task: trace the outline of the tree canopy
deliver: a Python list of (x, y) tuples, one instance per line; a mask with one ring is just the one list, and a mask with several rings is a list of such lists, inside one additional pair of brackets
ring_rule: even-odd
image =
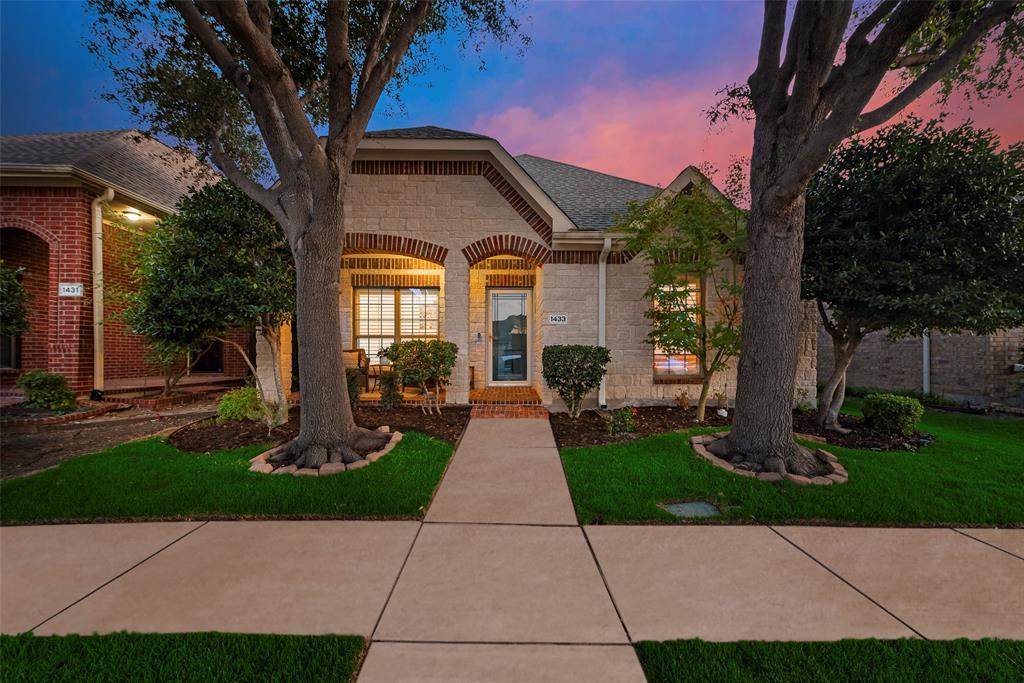
[(1002, 149), (994, 131), (977, 129), (968, 123), (947, 130), (937, 121), (910, 120), (883, 129), (870, 138), (855, 138), (836, 152), (811, 181), (807, 193), (803, 296), (826, 304), (831, 315), (854, 323), (864, 332), (887, 329), (891, 337), (920, 335), (930, 330), (953, 333), (964, 330), (983, 334), (1024, 323), (1024, 144), (1018, 143)]
[(28, 331), (28, 295), (18, 277), (18, 270), (9, 267), (0, 260), (0, 335), (13, 336), (21, 335)]
[(987, 333), (1024, 324), (1024, 144), (1018, 143), (1002, 149), (992, 130), (980, 130), (967, 123), (947, 130), (938, 122), (912, 118), (865, 138), (854, 138), (836, 152), (810, 182), (807, 193), (804, 260), (802, 267), (803, 297), (817, 300), (824, 327), (833, 339), (834, 367), (820, 394), (819, 421), (826, 427), (838, 429), (838, 414), (844, 398), (845, 374), (860, 341), (869, 333), (885, 329), (892, 338), (921, 335), (930, 331)]

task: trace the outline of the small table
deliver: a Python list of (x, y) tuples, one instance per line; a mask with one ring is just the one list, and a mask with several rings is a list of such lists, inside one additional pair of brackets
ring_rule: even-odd
[(372, 382), (372, 386), (368, 387), (368, 391), (375, 391), (379, 380), (382, 375), (392, 371), (390, 365), (377, 363), (368, 365), (367, 376), (368, 380)]

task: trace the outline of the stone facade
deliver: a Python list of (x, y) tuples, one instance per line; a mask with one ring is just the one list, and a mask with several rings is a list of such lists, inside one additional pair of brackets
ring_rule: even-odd
[[(440, 328), (442, 337), (459, 345), (459, 357), (445, 398), (452, 403), (468, 403), (471, 383), (478, 389), (488, 385), (488, 350), (487, 290), (496, 287), (528, 288), (531, 292), (532, 320), (529, 381), (552, 410), (561, 407), (541, 379), (541, 352), (547, 344), (597, 344), (599, 251), (557, 248), (545, 221), (511, 184), (493, 176), (495, 165), (484, 162), (393, 161), (357, 162), (350, 180), (345, 220), (346, 246), (339, 304), (345, 348), (355, 347), (351, 305), (355, 286), (437, 286), (440, 291)], [(654, 377), (652, 346), (646, 342), (648, 327), (642, 295), (647, 286), (646, 265), (630, 253), (613, 252), (608, 259), (606, 343), (613, 355), (606, 382), (606, 396), (609, 406), (673, 401), (681, 391), (696, 399), (700, 386), (691, 379), (660, 384)], [(795, 400), (814, 401), (816, 348), (814, 308), (806, 308)], [(723, 391), (731, 403), (736, 387), (735, 368), (717, 373), (711, 393)], [(548, 315), (565, 313), (565, 324), (549, 324)]]
[[(930, 339), (930, 392), (977, 405), (1003, 404), (1024, 408), (1024, 374), (1014, 372), (1013, 367), (1024, 344), (1024, 327), (988, 335), (961, 334), (957, 335), (933, 334)], [(908, 338), (895, 341), (888, 340), (884, 331), (868, 335), (858, 349), (846, 377), (849, 386), (920, 391), (923, 387), (923, 355), (921, 338)], [(832, 340), (820, 325), (818, 331), (818, 377), (820, 382), (826, 381), (833, 366)]]

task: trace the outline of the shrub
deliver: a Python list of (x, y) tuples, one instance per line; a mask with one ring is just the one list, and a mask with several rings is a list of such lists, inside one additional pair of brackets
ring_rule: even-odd
[(363, 382), (363, 375), (360, 370), (353, 368), (346, 368), (345, 372), (348, 392), (348, 397), (351, 405), (355, 407), (358, 402)]
[(869, 387), (847, 386), (845, 392), (847, 396), (858, 397), (865, 397), (871, 394), (882, 393), (915, 398), (925, 406), (944, 408), (955, 408), (965, 405), (963, 403), (932, 392), (926, 393), (915, 390), (884, 389), (875, 387)]
[(24, 403), (28, 406), (58, 412), (71, 410), (77, 405), (74, 393), (70, 389), (65, 376), (58, 373), (52, 373), (39, 369), (26, 372), (17, 380), (16, 385), (25, 395)]
[(924, 411), (921, 402), (914, 398), (887, 393), (876, 393), (865, 396), (862, 408), (866, 424), (877, 431), (898, 436), (908, 436), (914, 433), (918, 422)]
[(415, 339), (391, 344), (383, 353), (392, 362), (392, 372), (397, 375), (396, 380), (405, 386), (415, 386), (420, 388), (424, 395), (424, 408), (429, 412), (436, 410), (440, 415), (440, 391), (449, 381), (457, 359), (458, 349), (456, 344), (438, 339), (424, 340)]
[(547, 385), (557, 393), (567, 406), (572, 418), (577, 418), (581, 411), (583, 397), (599, 385), (611, 356), (607, 348), (599, 346), (577, 345), (553, 345), (544, 347), (542, 355), (542, 374)]
[(218, 402), (217, 410), (218, 416), (216, 421), (220, 424), (230, 421), (259, 421), (264, 419), (267, 410), (259, 394), (258, 390), (254, 387), (242, 387), (225, 393)]
[(386, 372), (380, 376), (379, 380), (380, 390), (380, 402), (382, 406), (387, 409), (391, 409), (400, 405), (402, 401), (402, 397), (399, 380), (397, 373), (391, 372)]
[(611, 412), (609, 416), (607, 425), (609, 434), (631, 433), (637, 430), (637, 420), (638, 412), (636, 408), (623, 408)]

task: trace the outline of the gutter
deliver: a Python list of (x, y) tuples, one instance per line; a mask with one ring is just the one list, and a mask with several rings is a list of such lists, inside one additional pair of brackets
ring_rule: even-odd
[[(612, 245), (611, 237), (605, 237), (599, 259), (599, 269), (598, 274), (599, 280), (598, 303), (598, 337), (597, 344), (602, 347), (606, 346), (606, 315), (607, 293), (607, 261)], [(602, 409), (607, 408), (606, 391), (606, 379), (603, 375), (598, 390), (598, 406)]]
[(114, 196), (114, 190), (110, 187), (106, 187), (101, 195), (95, 198), (91, 204), (92, 230), (92, 295), (93, 317), (93, 398), (100, 398), (104, 389), (104, 281), (103, 256), (103, 240), (104, 236), (103, 219), (103, 203), (111, 201)]

